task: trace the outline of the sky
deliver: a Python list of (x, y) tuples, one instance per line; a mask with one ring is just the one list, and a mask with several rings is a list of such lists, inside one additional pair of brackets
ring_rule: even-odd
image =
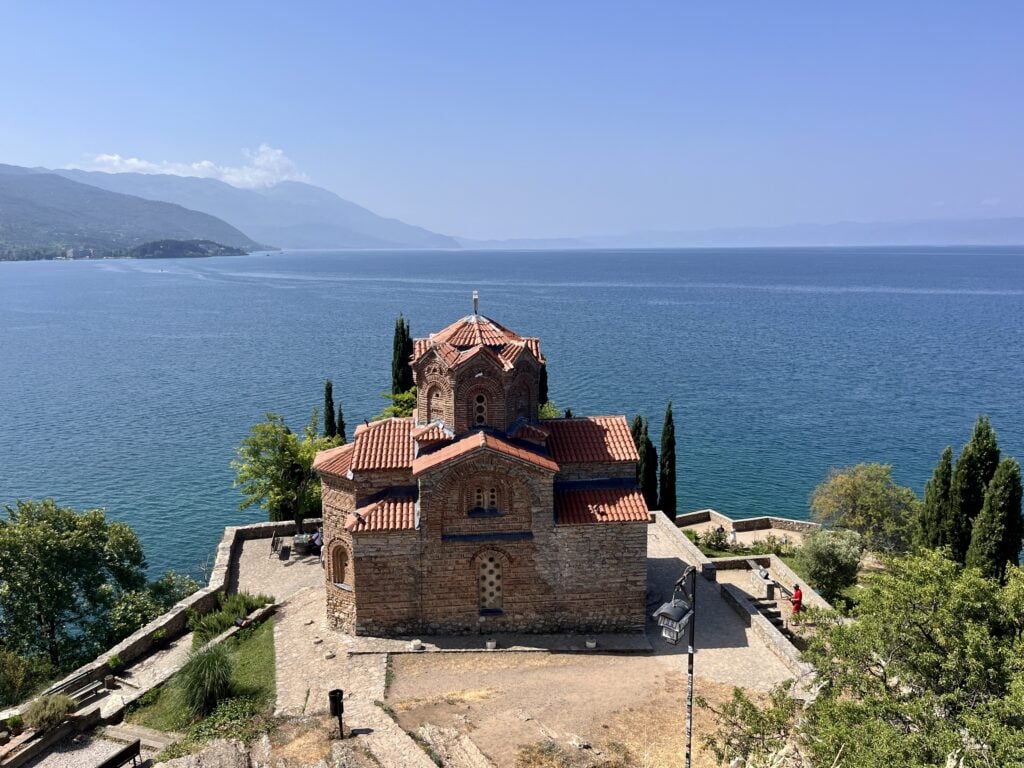
[(783, 224), (1024, 215), (1024, 2), (959, 2), (670, 2), (364, 2), (75, 2), (4, 0), (0, 4), (0, 162), (18, 165), (204, 174), (251, 187), (286, 179), (308, 180), (379, 213), (449, 234), (479, 238), (548, 237)]

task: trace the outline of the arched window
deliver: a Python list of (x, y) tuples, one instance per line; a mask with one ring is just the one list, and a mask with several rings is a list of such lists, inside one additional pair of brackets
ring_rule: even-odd
[(427, 394), (427, 410), (426, 419), (428, 422), (433, 420), (440, 419), (442, 410), (441, 393), (440, 388), (435, 386), (430, 389)]
[(474, 402), (474, 424), (477, 426), (484, 426), (487, 422), (487, 399), (486, 395), (482, 393), (478, 393), (475, 397)]
[(501, 514), (500, 508), (501, 498), (498, 486), (494, 485), (477, 485), (472, 488), (472, 493), (467, 495), (470, 516), (491, 516)]
[(500, 558), (492, 553), (486, 553), (478, 559), (479, 587), (479, 606), (481, 611), (500, 611), (503, 605), (502, 596), (502, 563)]
[(348, 552), (345, 546), (339, 544), (334, 547), (331, 556), (331, 580), (335, 585), (339, 585), (351, 586), (351, 579), (352, 575)]

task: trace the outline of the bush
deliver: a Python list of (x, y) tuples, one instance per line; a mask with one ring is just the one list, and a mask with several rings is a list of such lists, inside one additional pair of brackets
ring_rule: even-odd
[(724, 551), (729, 549), (728, 535), (724, 529), (715, 529), (705, 534), (702, 540), (702, 546), (708, 549)]
[(21, 733), (24, 727), (24, 721), (22, 717), (16, 714), (6, 719), (6, 728), (12, 733), (16, 735)]
[(221, 593), (218, 597), (218, 610), (201, 616), (194, 613), (190, 614), (187, 626), (194, 632), (193, 647), (198, 648), (233, 626), (237, 618), (242, 618), (263, 605), (273, 603), (275, 599), (266, 595), (253, 595), (242, 592), (229, 595)]
[(864, 550), (864, 544), (860, 535), (854, 531), (842, 529), (836, 530), (822, 530), (809, 534), (797, 554), (797, 560), (801, 571), (806, 574), (812, 585), (830, 602), (836, 599), (843, 590), (856, 582), (861, 554)]
[(202, 716), (211, 712), (219, 702), (230, 694), (231, 684), (231, 665), (226, 649), (220, 644), (198, 651), (193, 651), (181, 671), (180, 688), (185, 707), (195, 716)]
[(63, 694), (58, 694), (47, 696), (42, 696), (31, 703), (25, 713), (25, 721), (31, 728), (41, 731), (49, 730), (58, 726), (70, 712), (75, 711), (75, 704), (72, 698)]

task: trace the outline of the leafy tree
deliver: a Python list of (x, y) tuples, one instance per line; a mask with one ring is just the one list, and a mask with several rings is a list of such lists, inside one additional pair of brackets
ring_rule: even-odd
[(911, 489), (896, 485), (891, 476), (891, 465), (871, 464), (859, 464), (852, 467), (831, 470), (826, 480), (817, 487), (811, 495), (810, 506), (813, 518), (826, 524), (850, 529), (862, 534), (869, 549), (889, 553), (903, 551), (907, 545), (912, 522), (917, 516), (918, 499)]
[(799, 701), (791, 695), (791, 684), (773, 688), (768, 702), (753, 702), (741, 688), (734, 688), (732, 698), (717, 708), (710, 705), (702, 696), (695, 701), (698, 707), (712, 712), (719, 725), (718, 730), (703, 738), (704, 746), (712, 752), (719, 763), (724, 764), (738, 757), (745, 760), (752, 757), (774, 755), (787, 747), (794, 737), (796, 729), (795, 719), (801, 706)]
[(393, 343), (392, 378), (392, 394), (397, 395), (407, 392), (413, 388), (414, 382), (411, 366), (411, 359), (413, 351), (413, 342), (408, 321), (400, 314), (396, 320)]
[(974, 569), (964, 569), (934, 550), (916, 556), (889, 559), (886, 570), (868, 577), (864, 596), (858, 604), (855, 623), (821, 620), (804, 658), (816, 667), (817, 696), (805, 706), (789, 704), (777, 691), (767, 707), (750, 707), (744, 693), (734, 694), (735, 705), (718, 721), (723, 728), (708, 742), (721, 760), (742, 757), (747, 765), (852, 766), (972, 767), (1021, 765), (1024, 760), (1024, 730), (1020, 726), (1024, 671), (1019, 661), (1024, 644), (1024, 572), (1018, 566), (1009, 569), (1007, 585), (1000, 589)]
[(642, 443), (639, 466), (641, 491), (648, 509), (658, 509), (658, 457), (656, 449), (648, 434), (648, 421), (644, 419), (641, 439)]
[(950, 496), (952, 476), (952, 446), (947, 446), (944, 450), (930, 480), (926, 485), (924, 501), (920, 508), (914, 538), (916, 544), (921, 547), (935, 549), (950, 545), (951, 519), (951, 509)]
[(995, 434), (987, 417), (979, 416), (975, 424), (971, 439), (964, 447), (956, 463), (951, 484), (951, 507), (949, 541), (953, 557), (957, 562), (964, 563), (971, 538), (974, 520), (982, 509), (985, 493), (999, 463), (999, 450)]
[(661, 438), (660, 477), (659, 492), (661, 509), (670, 520), (675, 520), (677, 512), (676, 485), (676, 446), (674, 420), (671, 401), (669, 401), (666, 410)]
[(374, 420), (378, 420), (390, 418), (403, 418), (411, 416), (415, 413), (417, 396), (415, 386), (410, 390), (396, 394), (392, 393), (382, 393), (383, 397), (392, 403), (385, 407), (382, 412), (374, 417)]
[(555, 403), (549, 400), (550, 401), (543, 401), (539, 409), (538, 416), (541, 419), (554, 419), (559, 418), (561, 412)]
[(6, 707), (24, 700), (54, 676), (53, 666), (42, 655), (21, 656), (10, 650), (0, 649), (0, 706)]
[(337, 425), (335, 415), (335, 409), (333, 393), (333, 385), (331, 379), (326, 379), (324, 387), (324, 423), (323, 436), (329, 438), (334, 438), (337, 433)]
[(966, 556), (967, 567), (979, 569), (986, 577), (1002, 582), (1005, 577), (1007, 563), (1017, 564), (1021, 546), (1021, 476), (1019, 464), (1011, 457), (1000, 462), (987, 490), (981, 511), (974, 521), (971, 541)]
[(236, 473), (234, 486), (240, 489), (244, 497), (239, 507), (242, 511), (256, 505), (266, 510), (270, 520), (295, 520), (300, 529), (303, 518), (319, 515), (320, 509), (320, 487), (311, 466), (318, 451), (334, 446), (335, 441), (317, 435), (318, 413), (314, 410), (310, 423), (306, 426), (302, 440), (287, 427), (281, 415), (266, 413), (266, 421), (254, 425), (236, 449), (236, 458), (230, 463)]
[(806, 573), (813, 586), (830, 602), (834, 602), (843, 590), (856, 582), (860, 559), (864, 548), (861, 536), (855, 531), (843, 529), (832, 530), (824, 529), (812, 533), (807, 536), (797, 555), (802, 571)]
[(200, 586), (192, 578), (169, 570), (156, 580), (149, 583), (144, 590), (135, 590), (122, 593), (111, 608), (107, 626), (107, 636), (104, 646), (111, 646), (163, 614), (181, 600), (196, 591)]
[(17, 501), (14, 507), (5, 506), (7, 520), (0, 520), (0, 639), (4, 648), (30, 658), (42, 654), (54, 668), (62, 669), (93, 656), (105, 639), (111, 610), (121, 595), (145, 586), (145, 559), (137, 535), (124, 523), (108, 522), (103, 511), (96, 509), (80, 513), (69, 507), (59, 507), (51, 498), (40, 501)]

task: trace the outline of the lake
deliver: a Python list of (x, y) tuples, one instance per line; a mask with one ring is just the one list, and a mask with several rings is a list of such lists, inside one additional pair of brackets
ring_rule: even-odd
[(678, 436), (680, 510), (713, 507), (733, 517), (767, 514), (807, 517), (807, 496), (831, 467), (869, 461), (892, 463), (897, 480), (920, 492), (945, 444), (963, 445), (978, 413), (990, 414), (1004, 453), (1024, 459), (1024, 248), (848, 248), (550, 252), (285, 252), (193, 260), (0, 263), (0, 502), (49, 496), (80, 509), (100, 506), (139, 531), (152, 571), (174, 568), (193, 572), (210, 559), (224, 525), (261, 521), (260, 510), (239, 511), (229, 463), (238, 442), (266, 411), (280, 412), (298, 430), (322, 401), (323, 380), (332, 377), (350, 429), (381, 410), (390, 381), (391, 335), (399, 311), (410, 319), (414, 336), (427, 335), (471, 311), (471, 291), (479, 290), (482, 313), (523, 334), (539, 336), (549, 364), (551, 398), (576, 414), (645, 413), (656, 445), (667, 400), (673, 400)]

